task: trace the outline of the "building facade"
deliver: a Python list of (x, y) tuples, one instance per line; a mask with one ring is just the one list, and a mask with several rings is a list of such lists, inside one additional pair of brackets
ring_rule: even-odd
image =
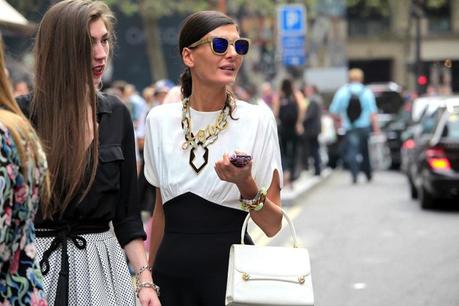
[[(420, 74), (426, 77), (421, 82), (427, 80), (425, 87), (429, 90), (445, 93), (449, 91), (459, 92), (459, 0), (452, 0), (438, 1), (437, 6), (431, 7), (423, 6), (420, 11), (416, 11), (412, 1), (406, 0), (388, 0), (388, 12), (374, 11), (362, 16), (359, 7), (349, 8), (347, 14), (348, 29), (347, 48), (348, 64), (352, 67), (360, 67), (366, 72), (366, 82), (377, 82), (394, 81), (410, 90), (414, 90)], [(418, 16), (420, 28), (418, 61), (416, 54), (416, 23)]]

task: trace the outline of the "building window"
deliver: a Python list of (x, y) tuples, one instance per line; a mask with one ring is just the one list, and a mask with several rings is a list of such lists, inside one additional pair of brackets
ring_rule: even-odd
[(374, 2), (361, 0), (348, 0), (347, 14), (348, 28), (348, 33), (349, 37), (375, 36), (388, 33), (390, 30), (390, 10), (388, 1), (379, 1)]
[(451, 31), (451, 5), (450, 0), (427, 0), (424, 9), (425, 15), (428, 20), (428, 29), (429, 33), (445, 33)]

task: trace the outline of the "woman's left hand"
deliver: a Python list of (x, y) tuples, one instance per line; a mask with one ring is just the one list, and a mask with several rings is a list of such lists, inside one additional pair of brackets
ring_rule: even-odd
[(229, 154), (225, 153), (222, 158), (216, 162), (214, 167), (217, 174), (220, 179), (224, 181), (231, 182), (237, 185), (242, 184), (251, 178), (252, 161), (249, 161), (246, 166), (240, 167), (236, 167), (230, 162), (230, 158)]
[(142, 288), (139, 292), (139, 297), (140, 305), (145, 306), (161, 306), (161, 304), (155, 290), (151, 288)]

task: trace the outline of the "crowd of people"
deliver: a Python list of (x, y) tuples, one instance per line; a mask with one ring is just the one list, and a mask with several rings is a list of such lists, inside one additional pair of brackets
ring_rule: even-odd
[[(126, 81), (118, 80), (104, 87), (102, 77), (113, 50), (113, 13), (104, 2), (89, 0), (64, 0), (51, 6), (40, 21), (35, 40), (35, 76), (32, 88), (25, 82), (9, 83), (0, 44), (0, 137), (1, 141), (0, 214), (0, 305), (136, 305), (136, 296), (142, 306), (177, 305), (215, 306), (224, 304), (229, 246), (239, 242), (242, 223), (248, 213), (267, 236), (274, 236), (281, 228), (281, 188), (290, 188), (301, 172), (313, 166), (313, 174), (320, 176), (324, 166), (321, 151), (323, 127), (334, 128), (324, 123), (325, 107), (318, 88), (311, 84), (298, 84), (290, 78), (283, 79), (279, 85), (265, 82), (259, 90), (235, 85), (238, 72), (250, 47), (250, 39), (241, 37), (235, 20), (218, 11), (201, 11), (191, 14), (183, 21), (178, 43), (180, 55), (185, 68), (178, 84), (165, 80), (159, 80), (140, 91)], [(349, 142), (356, 137), (362, 141), (368, 137), (371, 117), (366, 117), (354, 126), (346, 120)], [(336, 96), (329, 112), (346, 119), (346, 99)], [(375, 109), (369, 93), (363, 112), (372, 115)], [(360, 84), (351, 84), (347, 93), (365, 91)], [(250, 154), (245, 163), (233, 163), (233, 157)], [(358, 170), (356, 162), (349, 159), (354, 179)], [(371, 180), (371, 169), (364, 163), (363, 171)], [(354, 73), (354, 83), (362, 82), (362, 75)], [(247, 234), (246, 243), (253, 243)]]

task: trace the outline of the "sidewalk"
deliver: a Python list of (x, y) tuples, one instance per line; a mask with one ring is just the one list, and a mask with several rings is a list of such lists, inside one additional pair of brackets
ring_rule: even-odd
[(293, 182), (292, 187), (284, 187), (281, 191), (281, 198), (283, 206), (292, 206), (295, 200), (321, 182), (329, 176), (332, 172), (332, 169), (327, 168), (322, 171), (321, 176), (314, 176), (311, 172), (303, 171), (298, 179)]

